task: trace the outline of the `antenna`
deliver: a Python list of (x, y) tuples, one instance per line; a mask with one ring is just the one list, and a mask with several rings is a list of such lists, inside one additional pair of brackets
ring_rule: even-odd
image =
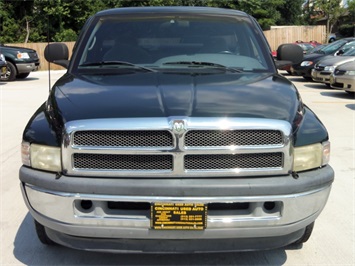
[[(50, 32), (49, 25), (50, 27), (49, 20), (49, 15), (48, 13), (47, 20), (47, 45), (48, 49), (50, 49), (50, 45), (49, 47), (50, 41)], [(48, 71), (49, 87), (49, 93), (51, 89), (51, 65), (49, 61), (48, 62)]]

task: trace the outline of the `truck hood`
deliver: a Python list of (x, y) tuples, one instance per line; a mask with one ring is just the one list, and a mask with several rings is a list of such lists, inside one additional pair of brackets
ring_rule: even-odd
[(292, 124), (301, 105), (300, 97), (296, 88), (285, 78), (277, 74), (273, 75), (269, 73), (238, 73), (208, 74), (200, 75), (151, 72), (147, 73), (136, 73), (120, 75), (88, 75), (76, 76), (69, 74), (64, 75), (55, 85), (52, 90), (49, 101), (54, 107), (55, 115), (63, 123), (74, 120), (106, 118), (164, 117), (173, 116), (204, 117), (243, 117), (266, 118), (286, 120)]

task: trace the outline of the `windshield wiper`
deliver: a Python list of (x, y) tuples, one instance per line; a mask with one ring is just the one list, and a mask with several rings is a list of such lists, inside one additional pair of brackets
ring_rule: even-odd
[(127, 66), (132, 68), (137, 69), (143, 70), (151, 72), (156, 72), (156, 70), (149, 68), (141, 66), (131, 63), (123, 61), (102, 61), (98, 62), (91, 62), (79, 65), (79, 67), (85, 67), (96, 66), (100, 67), (107, 66), (116, 66), (114, 65), (123, 66)]
[(167, 62), (162, 64), (165, 65), (184, 65), (190, 67), (209, 67), (213, 68), (222, 69), (226, 71), (237, 72), (237, 73), (241, 73), (244, 72), (240, 69), (225, 66), (221, 64), (210, 62), (191, 61), (176, 61), (174, 62)]

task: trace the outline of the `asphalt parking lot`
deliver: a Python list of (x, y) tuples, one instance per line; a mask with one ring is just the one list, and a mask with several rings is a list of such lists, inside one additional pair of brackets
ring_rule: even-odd
[[(328, 129), (332, 146), (331, 163), (336, 175), (328, 203), (320, 216), (316, 221), (313, 233), (309, 241), (301, 246), (292, 246), (280, 249), (266, 251), (235, 253), (189, 254), (178, 255), (106, 254), (72, 250), (61, 246), (49, 247), (43, 246), (36, 237), (32, 220), (23, 201), (19, 186), (18, 171), (21, 164), (20, 146), (23, 129), (29, 119), (36, 110), (47, 98), (49, 85), (48, 73), (43, 71), (33, 73), (25, 80), (6, 83), (0, 83), (0, 175), (1, 179), (0, 188), (0, 220), (1, 224), (0, 259), (0, 265), (179, 265), (355, 265), (355, 98), (342, 91), (332, 90), (321, 84), (304, 81), (301, 77), (287, 76), (297, 87), (304, 101), (318, 116)], [(52, 71), (51, 76), (52, 83), (64, 73), (63, 71)]]

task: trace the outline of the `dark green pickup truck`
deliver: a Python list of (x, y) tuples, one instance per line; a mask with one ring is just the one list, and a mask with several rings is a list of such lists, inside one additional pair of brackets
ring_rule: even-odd
[(21, 187), (26, 204), (35, 221), (36, 233), (43, 244), (57, 243), (73, 248), (96, 251), (119, 252), (174, 253), (270, 249), (307, 241), (311, 234), (314, 222), (326, 204), (335, 174), (329, 164), (330, 144), (327, 131), (314, 113), (304, 104), (296, 87), (276, 70), (279, 65), (303, 60), (303, 50), (295, 44), (282, 45), (277, 51), (278, 61), (274, 61), (267, 41), (255, 19), (245, 13), (234, 10), (196, 7), (153, 7), (149, 8), (121, 8), (103, 11), (90, 18), (84, 27), (69, 61), (67, 47), (61, 43), (49, 44), (44, 53), (48, 61), (67, 67), (67, 71), (52, 87), (47, 101), (41, 105), (28, 123), (23, 133), (22, 152), (23, 165), (20, 170)]
[(21, 47), (9, 46), (4, 45), (0, 43), (0, 51), (4, 56), (7, 62), (7, 72), (0, 74), (0, 81), (12, 81), (16, 79), (23, 79), (27, 77), (33, 71), (37, 71), (40, 65), (39, 57), (35, 50)]

